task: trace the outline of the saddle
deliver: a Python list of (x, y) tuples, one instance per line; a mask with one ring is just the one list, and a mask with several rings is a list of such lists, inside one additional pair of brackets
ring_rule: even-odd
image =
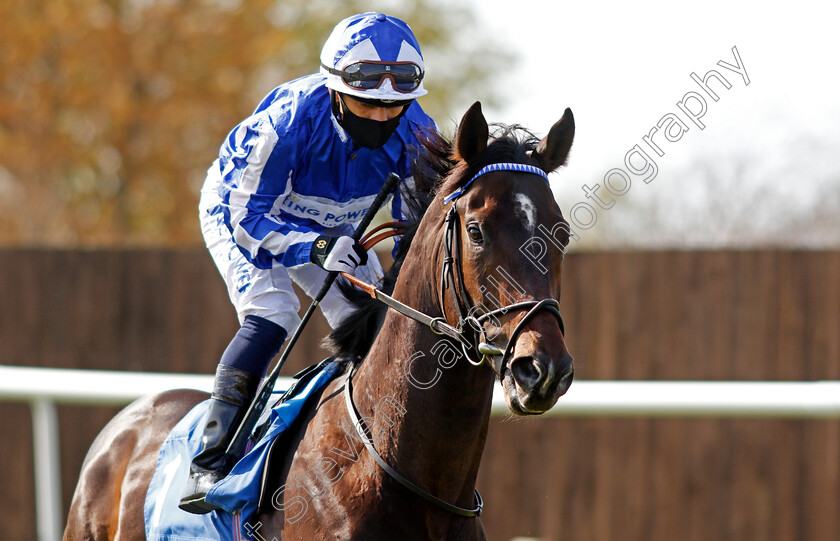
[(175, 426), (162, 445), (155, 471), (147, 493), (144, 508), (146, 536), (148, 541), (205, 540), (235, 540), (253, 537), (254, 527), (250, 522), (270, 495), (265, 493), (268, 475), (275, 456), (279, 456), (287, 434), (309, 401), (321, 391), (326, 384), (345, 371), (348, 360), (328, 358), (294, 375), (294, 382), (271, 407), (264, 411), (250, 440), (248, 449), (226, 477), (213, 486), (205, 499), (222, 509), (203, 515), (190, 514), (178, 508), (179, 496), (187, 479), (191, 458), (200, 450), (203, 421), (209, 401), (200, 402)]

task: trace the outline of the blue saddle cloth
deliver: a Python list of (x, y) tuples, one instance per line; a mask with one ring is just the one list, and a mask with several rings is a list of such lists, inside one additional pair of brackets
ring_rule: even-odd
[(283, 396), (281, 401), (264, 414), (265, 422), (259, 424), (258, 434), (264, 432), (262, 436), (234, 467), (229, 475), (219, 482), (208, 492), (206, 500), (224, 509), (203, 515), (196, 515), (180, 510), (178, 504), (189, 473), (189, 467), (193, 457), (199, 452), (209, 400), (199, 403), (175, 426), (161, 447), (155, 471), (147, 493), (144, 508), (146, 539), (150, 541), (211, 541), (253, 539), (254, 525), (250, 522), (258, 507), (263, 472), (272, 442), (283, 434), (298, 416), (309, 398), (342, 372), (345, 366), (345, 362), (328, 359), (318, 365)]

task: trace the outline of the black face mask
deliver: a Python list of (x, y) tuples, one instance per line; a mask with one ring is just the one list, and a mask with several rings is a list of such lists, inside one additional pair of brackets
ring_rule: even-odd
[(335, 101), (334, 112), (340, 124), (356, 144), (362, 147), (374, 150), (383, 147), (396, 130), (402, 117), (406, 112), (409, 106), (404, 106), (400, 114), (390, 120), (380, 121), (360, 117), (352, 113), (339, 95), (343, 105), (343, 114), (339, 116), (338, 105)]

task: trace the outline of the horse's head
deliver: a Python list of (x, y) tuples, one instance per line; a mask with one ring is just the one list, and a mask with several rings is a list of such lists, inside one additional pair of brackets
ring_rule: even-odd
[[(553, 196), (546, 175), (565, 164), (574, 136), (574, 118), (569, 108), (541, 141), (529, 135), (525, 140), (518, 140), (511, 130), (488, 143), (489, 127), (477, 102), (467, 112), (460, 123), (453, 148), (456, 164), (438, 192), (448, 215), (446, 227), (453, 248), (448, 293), (440, 293), (449, 319), (459, 314), (463, 324), (464, 314), (478, 338), (475, 342), (501, 380), (510, 411), (519, 415), (544, 413), (568, 390), (573, 378), (573, 360), (566, 347), (559, 310), (563, 253), (569, 238), (569, 229)], [(545, 248), (538, 264), (525, 251), (536, 242)]]

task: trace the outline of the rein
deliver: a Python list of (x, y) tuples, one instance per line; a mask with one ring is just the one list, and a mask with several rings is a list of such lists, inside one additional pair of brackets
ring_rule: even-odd
[[(460, 344), (468, 362), (478, 367), (489, 357), (491, 366), (501, 382), (517, 339), (524, 330), (527, 323), (542, 311), (547, 311), (557, 319), (562, 334), (566, 331), (557, 300), (548, 298), (540, 301), (520, 301), (476, 316), (472, 313), (480, 306), (471, 304), (464, 282), (460, 256), (459, 217), (457, 210), (457, 198), (463, 195), (474, 181), (484, 174), (495, 171), (512, 171), (536, 174), (548, 180), (546, 172), (534, 166), (512, 163), (495, 163), (481, 169), (465, 184), (444, 199), (445, 204), (453, 202), (445, 217), (444, 241), (444, 258), (442, 266), (438, 299), (442, 316), (432, 317), (397, 300), (373, 286), (347, 273), (341, 273), (349, 282), (401, 314), (429, 327), (433, 333), (447, 336)], [(451, 513), (466, 517), (480, 516), (484, 502), (476, 488), (475, 493), (476, 508), (472, 509), (461, 508), (440, 499), (411, 482), (389, 465), (375, 450), (369, 430), (359, 415), (352, 399), (352, 378), (357, 368), (353, 368), (347, 377), (345, 384), (345, 400), (348, 412), (365, 446), (379, 466), (395, 480), (412, 492), (429, 502)], [(515, 327), (504, 349), (495, 345), (487, 335), (485, 324), (509, 312), (528, 310)], [(361, 242), (366, 251), (382, 239), (401, 234), (406, 226), (394, 221), (375, 228)], [(452, 291), (459, 316), (457, 326), (450, 325), (446, 318), (446, 293), (448, 289)], [(389, 227), (392, 231), (373, 236), (377, 232)], [(475, 351), (480, 357), (475, 361), (469, 351)]]

